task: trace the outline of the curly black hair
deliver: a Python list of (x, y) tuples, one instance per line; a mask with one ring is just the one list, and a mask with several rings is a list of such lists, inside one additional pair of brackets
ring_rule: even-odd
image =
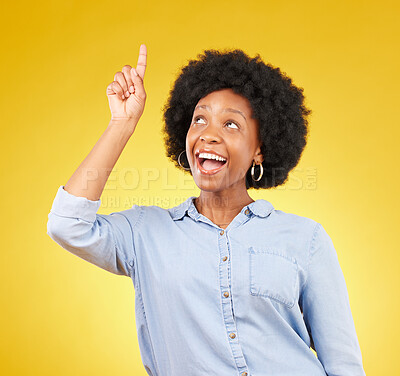
[[(163, 119), (165, 124), (163, 130), (167, 157), (171, 159), (178, 168), (182, 168), (178, 162), (179, 155), (186, 146), (186, 135), (190, 126), (194, 109), (200, 99), (214, 91), (229, 88), (248, 99), (253, 111), (253, 116), (259, 123), (259, 137), (262, 142), (261, 149), (263, 156), (263, 177), (256, 183), (252, 178), (249, 169), (246, 175), (246, 188), (270, 188), (278, 186), (286, 182), (290, 171), (297, 165), (307, 141), (308, 131), (308, 123), (307, 116), (312, 112), (304, 104), (303, 88), (295, 86), (289, 77), (277, 67), (264, 63), (258, 53), (253, 59), (240, 49), (220, 51), (211, 49), (198, 55), (198, 60), (190, 60), (187, 65), (183, 67), (170, 92), (168, 100), (163, 109)], [(181, 158), (181, 163), (188, 165), (186, 158)], [(256, 167), (255, 176), (259, 176), (259, 167)]]

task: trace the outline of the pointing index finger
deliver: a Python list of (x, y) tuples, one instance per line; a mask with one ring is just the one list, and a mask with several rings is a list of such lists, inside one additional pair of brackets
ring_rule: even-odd
[(141, 44), (140, 47), (139, 55), (136, 69), (140, 77), (143, 79), (145, 74), (147, 63), (147, 48), (145, 44)]

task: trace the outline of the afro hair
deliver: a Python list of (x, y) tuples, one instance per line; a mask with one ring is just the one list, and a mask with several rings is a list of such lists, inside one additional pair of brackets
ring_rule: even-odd
[[(271, 188), (281, 185), (286, 182), (290, 171), (297, 165), (307, 141), (308, 129), (308, 123), (307, 116), (312, 112), (304, 104), (303, 88), (295, 86), (290, 78), (277, 67), (264, 63), (258, 54), (252, 59), (240, 49), (222, 51), (214, 50), (204, 50), (203, 54), (198, 54), (198, 60), (190, 60), (187, 65), (183, 67), (170, 92), (169, 97), (163, 109), (163, 119), (165, 124), (163, 131), (167, 157), (173, 161), (177, 167), (182, 169), (178, 162), (179, 154), (185, 149), (186, 136), (192, 120), (194, 109), (200, 99), (212, 92), (223, 89), (229, 88), (246, 98), (249, 102), (253, 111), (253, 116), (259, 123), (259, 137), (261, 141), (261, 151), (264, 159), (262, 178), (256, 182), (251, 178), (250, 167), (246, 174), (246, 188)], [(259, 177), (259, 166), (254, 175)], [(187, 163), (187, 159), (182, 158), (181, 163)]]

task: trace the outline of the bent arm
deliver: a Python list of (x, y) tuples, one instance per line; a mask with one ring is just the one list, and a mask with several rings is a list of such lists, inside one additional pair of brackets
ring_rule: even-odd
[(315, 229), (310, 251), (310, 259), (308, 267), (307, 278), (302, 294), (301, 301), (304, 319), (312, 339), (313, 347), (327, 374), (338, 376), (365, 376), (360, 349), (350, 306), (348, 293), (343, 273), (341, 269), (335, 248), (331, 239), (323, 227), (318, 223)]
[(101, 200), (93, 201), (83, 197), (74, 196), (65, 190), (61, 185), (58, 190), (48, 217), (47, 228), (47, 234), (57, 243), (65, 249), (83, 259), (103, 269), (115, 274), (134, 277), (135, 253), (132, 228), (138, 221), (140, 217), (141, 207), (135, 205), (132, 209), (106, 215), (96, 214), (101, 202)]

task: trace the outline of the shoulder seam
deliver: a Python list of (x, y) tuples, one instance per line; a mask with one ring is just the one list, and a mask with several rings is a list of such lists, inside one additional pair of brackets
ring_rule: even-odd
[(138, 217), (136, 221), (133, 225), (134, 226), (138, 226), (144, 216), (144, 210), (143, 206), (139, 206), (140, 210), (139, 216)]
[(306, 277), (301, 289), (303, 289), (307, 282), (308, 278), (309, 268), (311, 261), (311, 253), (312, 251), (315, 247), (315, 241), (316, 237), (321, 225), (319, 222), (316, 222), (316, 223), (313, 230), (312, 235), (308, 249), (308, 261), (306, 267), (306, 274), (305, 272)]
[(314, 250), (315, 246), (315, 242), (316, 236), (319, 231), (321, 227), (321, 224), (317, 222), (314, 228), (314, 230), (312, 238), (310, 244), (309, 251), (310, 259), (311, 257), (311, 252)]

